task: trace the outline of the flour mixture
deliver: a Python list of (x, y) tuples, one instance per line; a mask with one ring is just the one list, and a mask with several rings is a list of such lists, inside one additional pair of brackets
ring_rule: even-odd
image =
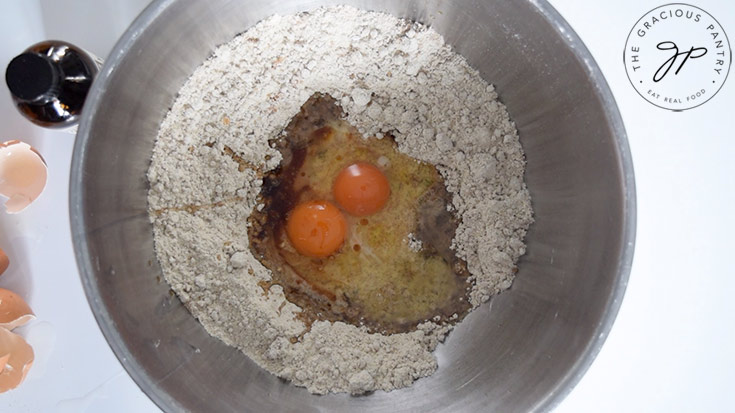
[[(523, 239), (532, 219), (529, 194), (523, 182), (524, 157), (514, 125), (493, 89), (430, 28), (387, 15), (340, 6), (289, 16), (271, 16), (215, 50), (184, 85), (159, 130), (148, 175), (150, 183), (149, 208), (158, 258), (170, 287), (210, 334), (239, 349), (268, 371), (314, 393), (388, 391), (406, 386), (438, 369), (433, 351), (465, 313), (511, 285), (517, 260), (525, 251)], [(369, 156), (391, 181), (391, 197), (385, 208), (412, 198), (406, 186), (396, 186), (399, 178), (416, 181), (414, 198), (426, 202), (428, 192), (441, 211), (434, 221), (449, 222), (445, 246), (429, 235), (419, 213), (414, 227), (384, 214), (361, 218), (363, 212), (345, 213), (348, 231), (336, 255), (302, 258), (292, 250), (274, 255), (275, 247), (273, 201), (264, 196), (279, 188), (279, 173), (293, 160), (282, 144), (292, 138), (285, 131), (305, 103), (321, 96), (336, 108), (329, 121), (337, 143), (354, 146), (373, 145), (363, 151), (338, 151), (321, 141), (323, 148), (311, 151), (343, 162), (342, 156)], [(365, 246), (378, 257), (377, 263), (393, 262), (378, 254), (397, 250), (396, 278), (411, 264), (411, 277), (390, 300), (374, 301), (372, 292), (344, 281), (335, 268), (343, 271), (366, 254)], [(328, 276), (312, 283), (322, 295), (304, 298), (287, 280), (282, 265)], [(354, 234), (369, 234), (370, 220), (401, 232), (389, 249)], [(293, 171), (316, 176), (332, 167), (316, 157)], [(375, 265), (376, 278), (390, 287), (391, 265)], [(407, 162), (399, 175), (391, 162)], [(371, 281), (370, 273), (361, 265), (361, 279)], [(418, 283), (414, 277), (423, 275), (437, 281)]]

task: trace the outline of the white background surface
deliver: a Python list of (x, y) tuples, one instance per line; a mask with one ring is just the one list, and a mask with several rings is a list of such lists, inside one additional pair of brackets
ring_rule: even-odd
[[(735, 79), (730, 79), (710, 102), (690, 111), (675, 113), (654, 107), (637, 95), (627, 80), (622, 60), (623, 46), (630, 28), (645, 12), (666, 2), (661, 0), (593, 2), (566, 0), (551, 1), (585, 42), (607, 78), (623, 116), (634, 161), (638, 202), (638, 222), (635, 258), (628, 288), (617, 320), (602, 351), (582, 381), (558, 408), (557, 412), (734, 412), (732, 393), (735, 382), (735, 268), (731, 241), (735, 228), (735, 109)], [(39, 319), (19, 331), (36, 349), (36, 361), (23, 386), (0, 396), (0, 412), (154, 412), (158, 411), (123, 370), (103, 338), (88, 307), (76, 269), (69, 232), (67, 194), (73, 135), (42, 130), (25, 121), (13, 108), (4, 81), (0, 83), (0, 140), (21, 139), (37, 147), (47, 160), (50, 174), (45, 194), (20, 215), (6, 215), (0, 208), (0, 245), (12, 259), (11, 268), (0, 279), (0, 286), (20, 293), (35, 311)], [(32, 43), (49, 38), (65, 39), (103, 57), (148, 0), (0, 0), (0, 67), (3, 71), (10, 59)], [(735, 1), (690, 0), (716, 17), (735, 43)]]

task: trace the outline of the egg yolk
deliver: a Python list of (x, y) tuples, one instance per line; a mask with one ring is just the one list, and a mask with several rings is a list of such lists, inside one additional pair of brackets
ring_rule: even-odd
[(357, 216), (366, 216), (378, 212), (386, 203), (390, 195), (390, 186), (388, 181), (384, 174), (376, 167), (370, 164), (362, 162), (358, 162), (343, 169), (336, 178), (333, 189), (334, 196), (336, 200), (342, 208), (352, 215)]
[(347, 224), (344, 217), (338, 208), (333, 204), (327, 201), (320, 200), (304, 202), (298, 205), (291, 211), (287, 218), (286, 231), (290, 242), (300, 254), (317, 258), (327, 257), (339, 249), (345, 240)]

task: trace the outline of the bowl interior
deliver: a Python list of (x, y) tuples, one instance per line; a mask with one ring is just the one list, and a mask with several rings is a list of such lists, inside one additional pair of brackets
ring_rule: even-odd
[[(589, 366), (613, 321), (624, 290), (632, 256), (634, 229), (634, 193), (632, 169), (623, 127), (614, 102), (598, 68), (578, 38), (549, 4), (528, 1), (472, 0), (460, 2), (363, 0), (321, 1), (163, 0), (154, 2), (128, 30), (110, 55), (87, 100), (73, 158), (70, 195), (73, 239), (84, 287), (98, 322), (113, 350), (142, 389), (164, 410), (229, 411), (278, 409), (304, 412), (330, 410), (504, 411), (545, 410), (565, 395)], [(214, 48), (272, 13), (287, 14), (332, 4), (350, 4), (363, 9), (382, 11), (430, 24), (496, 88), (517, 126), (527, 158), (526, 179), (532, 198), (536, 221), (527, 235), (528, 248), (513, 287), (469, 315), (438, 349), (439, 371), (406, 389), (360, 397), (342, 395), (314, 396), (265, 372), (238, 351), (209, 336), (158, 277), (163, 277), (154, 253), (151, 224), (148, 219), (146, 171), (159, 125), (184, 81)]]

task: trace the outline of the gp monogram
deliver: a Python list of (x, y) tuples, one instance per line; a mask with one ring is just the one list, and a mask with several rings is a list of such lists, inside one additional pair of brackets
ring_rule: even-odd
[(638, 20), (628, 35), (624, 52), (624, 62), (626, 71), (631, 84), (642, 97), (655, 106), (676, 111), (682, 111), (699, 106), (713, 98), (723, 85), (728, 75), (732, 57), (730, 45), (725, 31), (714, 17), (698, 7), (681, 3), (665, 4), (652, 10)]

